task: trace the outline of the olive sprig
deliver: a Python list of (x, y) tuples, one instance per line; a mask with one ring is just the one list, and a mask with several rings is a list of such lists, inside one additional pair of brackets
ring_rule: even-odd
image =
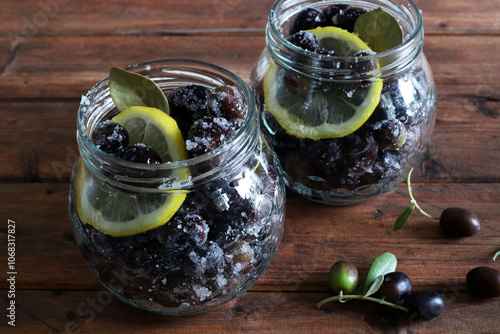
[(342, 289), (340, 290), (338, 295), (324, 299), (315, 306), (319, 309), (325, 304), (330, 302), (337, 301), (344, 303), (349, 301), (353, 299), (365, 300), (377, 303), (384, 305), (407, 312), (409, 309), (403, 306), (392, 303), (385, 300), (385, 295), (381, 298), (372, 297), (373, 294), (377, 292), (380, 288), (384, 281), (384, 275), (379, 275), (365, 294), (344, 294)]
[(383, 305), (404, 311), (410, 319), (415, 320), (419, 319), (430, 320), (440, 315), (444, 308), (444, 300), (439, 294), (433, 291), (426, 290), (422, 290), (411, 292), (411, 282), (408, 276), (401, 272), (396, 272), (397, 260), (393, 254), (385, 252), (374, 260), (365, 279), (358, 284), (358, 271), (356, 267), (352, 262), (344, 261), (338, 261), (332, 266), (329, 276), (329, 284), (336, 295), (325, 299), (316, 304), (317, 309), (321, 308), (324, 304), (335, 301), (345, 303), (354, 299), (371, 301)]
[(406, 209), (403, 212), (397, 219), (394, 227), (396, 231), (400, 229), (406, 224), (414, 210), (416, 209), (425, 216), (431, 219), (439, 220), (439, 217), (430, 215), (423, 210), (421, 208), (418, 204), (413, 195), (411, 189), (411, 180), (410, 182), (412, 171), (413, 173), (413, 168), (411, 168), (407, 176), (407, 190), (410, 197), (410, 206)]
[(352, 299), (360, 299), (372, 301), (406, 311), (407, 309), (398, 305), (386, 301), (384, 297), (380, 298), (370, 297), (379, 290), (383, 283), (385, 274), (395, 271), (397, 266), (397, 259), (392, 253), (386, 252), (376, 258), (372, 263), (368, 272), (367, 277), (358, 284), (358, 272), (356, 267), (353, 263), (345, 261), (338, 261), (331, 267), (329, 278), (329, 284), (333, 291), (339, 295), (327, 298), (319, 302), (316, 306), (318, 308), (327, 303), (334, 301), (338, 301), (344, 303)]
[(410, 206), (399, 215), (393, 229), (398, 230), (405, 226), (410, 217), (416, 209), (427, 218), (435, 220), (439, 220), (439, 225), (441, 229), (446, 235), (454, 237), (468, 237), (477, 233), (480, 229), (480, 224), (477, 216), (468, 210), (462, 208), (454, 207), (448, 208), (442, 211), (441, 216), (434, 216), (427, 213), (419, 206), (412, 193), (411, 186), (411, 175), (413, 171), (412, 167), (407, 174), (407, 189), (410, 199)]

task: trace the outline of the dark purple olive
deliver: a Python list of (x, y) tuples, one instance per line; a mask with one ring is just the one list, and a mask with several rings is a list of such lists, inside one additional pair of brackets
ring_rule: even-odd
[(189, 145), (187, 148), (193, 157), (200, 156), (215, 149), (229, 140), (233, 136), (237, 129), (236, 129), (235, 125), (223, 117), (218, 117), (206, 116), (199, 119), (193, 123), (189, 132), (188, 141)]
[(329, 26), (334, 25), (334, 22), (338, 22), (338, 17), (339, 15), (343, 15), (343, 12), (347, 9), (351, 7), (350, 5), (342, 4), (333, 4), (324, 9), (322, 13), (323, 13), (324, 19), (324, 24), (325, 26)]
[(404, 299), (410, 293), (412, 285), (410, 280), (408, 276), (401, 272), (394, 272), (384, 275), (384, 281), (377, 292), (373, 296), (380, 298), (385, 297), (385, 301), (394, 302)]
[(223, 117), (230, 121), (235, 120), (241, 120), (245, 119), (248, 111), (248, 108), (246, 102), (241, 94), (235, 86), (223, 85), (214, 89), (208, 94), (207, 103), (210, 115), (219, 117)]
[(357, 7), (351, 7), (342, 11), (337, 15), (332, 18), (333, 25), (338, 27), (350, 31), (348, 32), (353, 32), (355, 23), (358, 18), (362, 15), (369, 11), (363, 8)]
[(407, 296), (405, 300), (403, 305), (408, 308), (408, 316), (411, 321), (419, 320), (423, 319), (426, 320), (430, 320), (435, 318), (441, 314), (444, 308), (444, 301), (440, 294), (439, 294), (434, 291), (424, 290), (420, 290), (411, 293)]
[(319, 49), (319, 44), (317, 39), (315, 35), (312, 33), (308, 31), (300, 31), (288, 37), (288, 41), (297, 46), (305, 50), (313, 52), (317, 52)]
[(406, 140), (406, 129), (403, 123), (396, 119), (388, 119), (380, 122), (375, 125), (374, 130), (374, 135), (380, 147), (384, 148), (393, 149), (401, 148), (404, 144)]
[(191, 125), (196, 120), (206, 115), (207, 115), (207, 100), (210, 89), (204, 86), (195, 84), (190, 84), (188, 85), (179, 87), (170, 92), (167, 96), (170, 109), (170, 116), (175, 119), (183, 136), (187, 136)]
[(141, 163), (148, 164), (160, 164), (161, 160), (160, 156), (151, 148), (147, 146), (136, 144), (138, 145), (128, 146), (123, 148), (117, 153), (118, 157), (124, 160)]
[(468, 237), (473, 235), (477, 233), (480, 229), (480, 224), (477, 216), (468, 210), (461, 208), (455, 207), (444, 209), (441, 215), (439, 224), (441, 229), (446, 235), (454, 237)]
[(467, 275), (466, 279), (468, 287), (472, 290), (474, 294), (484, 297), (500, 297), (500, 270), (488, 267), (483, 266), (472, 269)]
[(202, 112), (204, 116), (206, 112), (207, 104), (207, 99), (210, 89), (204, 86), (195, 84), (190, 84), (185, 86), (179, 87), (175, 89), (171, 92), (167, 96), (170, 108), (174, 112), (176, 116), (182, 116), (185, 114), (192, 116)]
[(324, 24), (324, 17), (322, 12), (314, 8), (306, 8), (299, 13), (294, 20), (290, 27), (289, 34), (292, 35), (302, 30), (308, 30), (313, 29)]
[(331, 268), (329, 276), (329, 284), (334, 293), (339, 294), (341, 290), (345, 294), (350, 294), (356, 289), (358, 281), (358, 271), (356, 267), (353, 263), (345, 261), (337, 261)]
[(127, 131), (124, 127), (117, 123), (109, 120), (107, 120), (99, 124), (96, 128), (92, 134), (92, 140), (95, 145), (105, 152), (110, 154), (114, 154), (123, 147), (128, 145), (129, 139), (129, 135)]

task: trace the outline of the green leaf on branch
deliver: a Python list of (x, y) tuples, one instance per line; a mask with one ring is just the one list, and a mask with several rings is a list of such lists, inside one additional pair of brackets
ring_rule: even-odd
[(369, 289), (378, 276), (383, 276), (388, 273), (395, 272), (397, 265), (397, 260), (395, 255), (389, 252), (385, 252), (375, 259), (372, 264), (370, 268), (364, 284), (363, 294), (366, 294)]
[(401, 213), (397, 219), (395, 223), (394, 229), (397, 230), (398, 230), (405, 226), (405, 225), (414, 211), (416, 207), (413, 204), (410, 206)]
[(367, 296), (373, 295), (375, 293), (379, 290), (384, 281), (384, 276), (382, 275), (378, 275), (380, 276), (377, 276), (373, 283), (364, 295)]

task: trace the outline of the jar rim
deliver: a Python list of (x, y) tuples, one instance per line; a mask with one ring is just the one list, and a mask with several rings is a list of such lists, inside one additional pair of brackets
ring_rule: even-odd
[[(87, 133), (86, 114), (88, 109), (92, 104), (90, 97), (96, 94), (102, 89), (109, 94), (109, 77), (104, 78), (83, 96), (78, 110), (77, 119), (77, 135), (79, 140), (81, 140), (80, 148), (94, 152), (100, 160), (125, 169), (159, 171), (166, 171), (198, 165), (213, 160), (229, 151), (230, 148), (237, 146), (245, 146), (247, 141), (246, 134), (252, 131), (254, 127), (259, 127), (257, 120), (255, 100), (247, 83), (234, 73), (220, 66), (207, 62), (199, 60), (179, 58), (170, 58), (166, 59), (160, 59), (143, 62), (125, 67), (125, 71), (137, 68), (146, 68), (155, 64), (168, 65), (180, 71), (185, 70), (191, 70), (195, 71), (201, 75), (211, 75), (213, 79), (217, 79), (222, 84), (228, 81), (232, 81), (235, 86), (242, 92), (248, 107), (247, 115), (242, 125), (229, 140), (213, 150), (202, 155), (184, 160), (179, 161), (167, 162), (155, 165), (145, 165), (141, 163), (126, 161), (103, 151), (94, 144)], [(240, 150), (233, 155), (238, 155)]]
[[(401, 4), (397, 4), (392, 0), (376, 0), (380, 5), (384, 4), (387, 6), (382, 8), (387, 11), (393, 16), (398, 13), (403, 15), (396, 15), (401, 20), (406, 17), (405, 23), (413, 19), (411, 30), (401, 44), (388, 50), (369, 55), (356, 56), (356, 59), (364, 61), (379, 61), (383, 60), (384, 65), (372, 72), (373, 76), (377, 76), (393, 68), (396, 64), (391, 64), (392, 61), (397, 62), (397, 67), (406, 66), (419, 56), (422, 50), (424, 33), (422, 12), (413, 0), (401, 0)], [(291, 43), (280, 30), (281, 27), (276, 25), (278, 21), (278, 14), (281, 13), (281, 7), (287, 5), (286, 9), (291, 8), (293, 4), (310, 4), (313, 8), (316, 3), (322, 6), (334, 4), (353, 4), (358, 5), (374, 3), (370, 0), (354, 1), (350, 0), (340, 1), (324, 1), (318, 2), (307, 0), (276, 0), (272, 6), (268, 16), (267, 31), (266, 36), (268, 43), (278, 43), (288, 50), (301, 56), (306, 57), (314, 58), (320, 63), (326, 57), (318, 53), (305, 50)], [(340, 62), (352, 62), (352, 57), (332, 56), (328, 56), (328, 59)], [(402, 58), (407, 61), (394, 61), (402, 55), (408, 55)], [(271, 52), (275, 54), (271, 47), (267, 47)], [(299, 8), (305, 8), (304, 5)], [(330, 69), (327, 71), (336, 71)], [(288, 63), (285, 59), (284, 63)]]

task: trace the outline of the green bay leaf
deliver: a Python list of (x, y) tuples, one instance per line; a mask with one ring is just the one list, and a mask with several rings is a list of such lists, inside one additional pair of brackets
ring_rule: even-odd
[(160, 109), (169, 115), (169, 107), (167, 98), (161, 89), (157, 86), (155, 82), (144, 76), (137, 73), (132, 73), (117, 67), (112, 67), (110, 71), (109, 78), (110, 95), (118, 110), (122, 111), (133, 106), (145, 106)]
[(366, 42), (371, 49), (376, 52), (382, 52), (400, 45), (403, 41), (403, 33), (399, 24), (395, 18), (381, 8), (377, 8), (360, 16), (355, 22), (354, 31), (365, 42)]

